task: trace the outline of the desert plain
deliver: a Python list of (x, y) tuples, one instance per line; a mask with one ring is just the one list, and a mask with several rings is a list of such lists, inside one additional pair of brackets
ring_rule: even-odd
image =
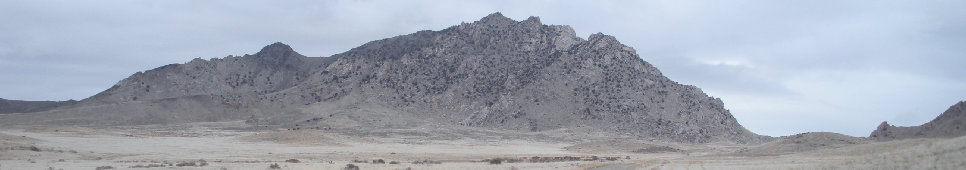
[(697, 144), (665, 142), (627, 138), (596, 138), (591, 134), (579, 135), (577, 131), (557, 131), (528, 133), (436, 127), (423, 127), (411, 129), (397, 129), (359, 134), (347, 131), (268, 129), (253, 128), (240, 121), (178, 124), (106, 127), (52, 126), (7, 126), (0, 128), (0, 169), (268, 169), (341, 169), (354, 166), (360, 169), (958, 169), (966, 165), (966, 137), (909, 139), (879, 142), (832, 133), (809, 133), (783, 137), (767, 143), (754, 144), (715, 143)]

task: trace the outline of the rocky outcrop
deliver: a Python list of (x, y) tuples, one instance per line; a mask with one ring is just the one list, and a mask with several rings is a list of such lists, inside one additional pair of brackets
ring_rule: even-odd
[[(679, 84), (666, 78), (655, 68), (640, 58), (633, 49), (620, 43), (614, 37), (597, 33), (585, 40), (578, 38), (570, 27), (542, 25), (535, 16), (520, 22), (514, 21), (497, 13), (488, 16), (477, 22), (459, 25), (439, 31), (427, 31), (371, 42), (342, 54), (336, 55), (336, 60), (318, 76), (285, 93), (275, 94), (302, 98), (286, 101), (298, 101), (308, 105), (343, 100), (377, 102), (407, 112), (449, 123), (467, 126), (536, 131), (587, 126), (630, 135), (693, 142), (707, 142), (720, 139), (743, 140), (756, 136), (741, 127), (723, 107), (720, 100), (708, 96), (695, 87)], [(310, 94), (302, 96), (293, 94)]]
[(960, 101), (931, 121), (919, 126), (904, 127), (900, 127), (888, 124), (887, 122), (883, 122), (870, 134), (869, 138), (879, 141), (884, 141), (900, 139), (915, 138), (940, 138), (957, 137), (966, 135), (966, 101)]
[[(476, 127), (527, 132), (563, 129), (593, 129), (597, 131), (648, 139), (698, 143), (724, 141), (744, 143), (766, 139), (743, 128), (723, 106), (721, 100), (709, 96), (696, 87), (677, 83), (663, 76), (659, 70), (643, 60), (632, 48), (620, 43), (615, 37), (598, 33), (582, 40), (569, 26), (545, 25), (535, 16), (519, 22), (495, 13), (472, 23), (466, 23), (437, 31), (425, 31), (374, 41), (330, 57), (316, 58), (302, 56), (286, 45), (279, 43), (270, 45), (253, 55), (207, 60), (197, 59), (184, 64), (174, 64), (135, 74), (107, 90), (82, 101), (83, 113), (95, 114), (116, 123), (159, 123), (248, 119), (253, 122), (298, 128), (302, 127), (359, 129), (408, 128), (427, 125)], [(124, 115), (125, 119), (113, 119), (111, 113)], [(69, 118), (69, 122), (86, 122), (81, 118)], [(111, 110), (128, 110), (121, 113)]]

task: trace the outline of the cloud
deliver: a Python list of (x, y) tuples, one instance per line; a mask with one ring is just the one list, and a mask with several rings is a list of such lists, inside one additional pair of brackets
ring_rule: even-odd
[(272, 42), (285, 42), (306, 56), (327, 56), (345, 51), (367, 42), (423, 30), (438, 30), (464, 22), (470, 22), (497, 11), (517, 20), (538, 15), (545, 24), (571, 25), (582, 38), (597, 32), (613, 35), (622, 42), (635, 48), (644, 60), (653, 64), (673, 80), (700, 87), (711, 95), (721, 98), (741, 123), (754, 132), (776, 136), (811, 131), (830, 131), (865, 137), (880, 121), (886, 120), (901, 125), (915, 125), (928, 121), (959, 100), (966, 100), (966, 82), (963, 78), (966, 48), (966, 12), (960, 9), (966, 2), (959, 1), (899, 2), (854, 1), (554, 1), (175, 1), (1, 1), (0, 12), (5, 24), (0, 24), (0, 90), (0, 97), (31, 100), (60, 100), (85, 98), (105, 89), (133, 73), (172, 63), (182, 63), (194, 58), (211, 58), (251, 53)]

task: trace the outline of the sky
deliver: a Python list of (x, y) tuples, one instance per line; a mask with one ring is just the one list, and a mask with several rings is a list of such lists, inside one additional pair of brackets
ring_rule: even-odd
[(866, 136), (883, 121), (902, 126), (918, 125), (929, 121), (958, 101), (966, 100), (966, 12), (966, 1), (945, 0), (909, 1), (768, 1), (672, 1), (554, 1), (544, 0), (522, 1), (206, 1), (171, 0), (156, 1), (86, 0), (0, 0), (0, 98), (23, 100), (81, 100), (104, 90), (131, 74), (174, 63), (183, 63), (195, 58), (219, 58), (231, 55), (253, 54), (266, 45), (276, 42), (286, 43), (303, 55), (317, 57), (337, 54), (371, 41), (426, 30), (439, 30), (465, 22), (470, 23), (496, 11), (518, 21), (537, 15), (547, 25), (569, 25), (583, 38), (598, 32), (614, 36), (623, 44), (633, 47), (644, 61), (651, 63), (674, 81), (699, 87), (713, 97), (721, 98), (739, 123), (755, 133), (773, 136), (783, 136), (806, 132), (835, 132), (855, 136)]

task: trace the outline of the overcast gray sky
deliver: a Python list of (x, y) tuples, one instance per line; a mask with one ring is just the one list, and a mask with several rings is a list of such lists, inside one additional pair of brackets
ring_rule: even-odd
[(369, 41), (426, 30), (438, 30), (465, 22), (472, 22), (496, 11), (516, 20), (538, 15), (545, 24), (571, 25), (582, 38), (599, 31), (617, 37), (622, 43), (634, 47), (644, 60), (653, 64), (672, 80), (700, 87), (712, 96), (721, 98), (742, 125), (759, 134), (780, 136), (812, 131), (829, 131), (865, 137), (882, 121), (909, 126), (927, 122), (958, 101), (966, 100), (966, 9), (966, 1), (670, 1), (293, 1), (202, 1), (168, 0), (161, 1), (1, 0), (0, 5), (0, 98), (25, 100), (52, 100), (83, 99), (103, 90), (134, 73), (173, 63), (183, 63), (195, 58), (218, 58), (230, 55), (250, 54), (273, 42), (284, 42), (306, 56), (327, 56), (345, 51)]

